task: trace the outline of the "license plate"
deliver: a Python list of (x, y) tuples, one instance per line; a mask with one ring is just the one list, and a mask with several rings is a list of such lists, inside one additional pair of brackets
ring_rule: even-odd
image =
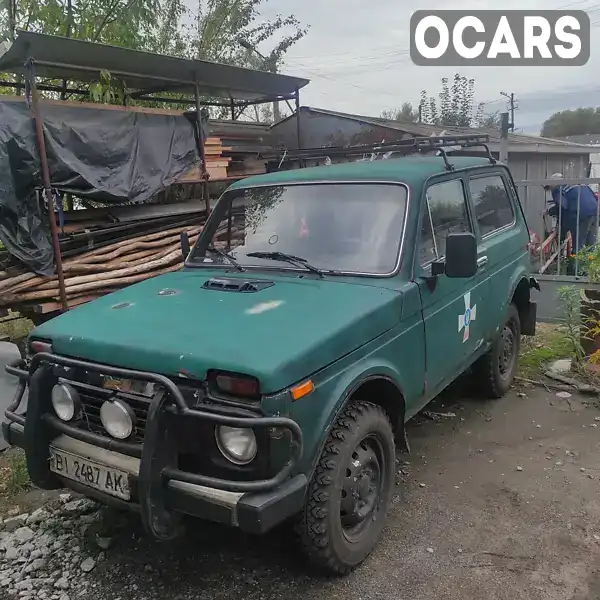
[(103, 465), (79, 456), (50, 447), (50, 470), (60, 475), (110, 495), (129, 501), (131, 497), (127, 473)]

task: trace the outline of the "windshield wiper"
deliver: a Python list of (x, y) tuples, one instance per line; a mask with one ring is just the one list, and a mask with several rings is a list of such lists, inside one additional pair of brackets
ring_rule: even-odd
[(232, 264), (238, 271), (243, 272), (247, 271), (231, 256), (231, 255), (211, 245), (206, 248), (206, 251), (212, 252), (217, 254), (224, 258)]
[(250, 252), (245, 256), (270, 260), (274, 260), (293, 264), (304, 267), (306, 269), (324, 278), (324, 271), (321, 270), (308, 263), (304, 258), (280, 252)]

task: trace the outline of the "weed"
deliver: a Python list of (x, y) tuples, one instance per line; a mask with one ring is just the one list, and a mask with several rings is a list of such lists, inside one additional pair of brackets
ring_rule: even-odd
[(523, 377), (530, 378), (539, 374), (546, 370), (546, 366), (553, 361), (562, 358), (572, 357), (573, 351), (572, 343), (557, 325), (543, 324), (537, 324), (537, 331), (535, 337), (524, 337), (522, 344), (521, 355), (519, 361), (519, 375)]
[(576, 365), (581, 365), (585, 356), (585, 352), (581, 343), (580, 318), (580, 292), (573, 286), (564, 286), (558, 289), (558, 296), (563, 308), (564, 314), (564, 320), (559, 327), (570, 347), (570, 356), (574, 361)]
[(11, 476), (7, 488), (7, 492), (12, 495), (28, 489), (32, 486), (31, 482), (29, 478), (25, 456), (22, 454), (11, 456)]

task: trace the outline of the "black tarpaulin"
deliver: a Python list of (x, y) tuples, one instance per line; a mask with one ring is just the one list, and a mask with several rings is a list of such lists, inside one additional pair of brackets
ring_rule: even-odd
[[(145, 202), (170, 185), (183, 173), (199, 161), (193, 120), (183, 115), (160, 114), (96, 107), (45, 103), (41, 105), (52, 188), (58, 191), (106, 203)], [(39, 156), (32, 112), (23, 100), (0, 100), (0, 239), (9, 252), (36, 272), (45, 275), (53, 274), (55, 269), (48, 217), (39, 193), (42, 183)]]

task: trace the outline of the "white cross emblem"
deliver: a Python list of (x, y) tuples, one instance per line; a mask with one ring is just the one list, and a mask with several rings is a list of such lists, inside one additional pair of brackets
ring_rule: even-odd
[(458, 316), (458, 331), (461, 332), (464, 328), (463, 343), (469, 339), (470, 327), (470, 322), (476, 320), (476, 311), (477, 307), (476, 305), (471, 308), (471, 292), (464, 294), (465, 313)]

